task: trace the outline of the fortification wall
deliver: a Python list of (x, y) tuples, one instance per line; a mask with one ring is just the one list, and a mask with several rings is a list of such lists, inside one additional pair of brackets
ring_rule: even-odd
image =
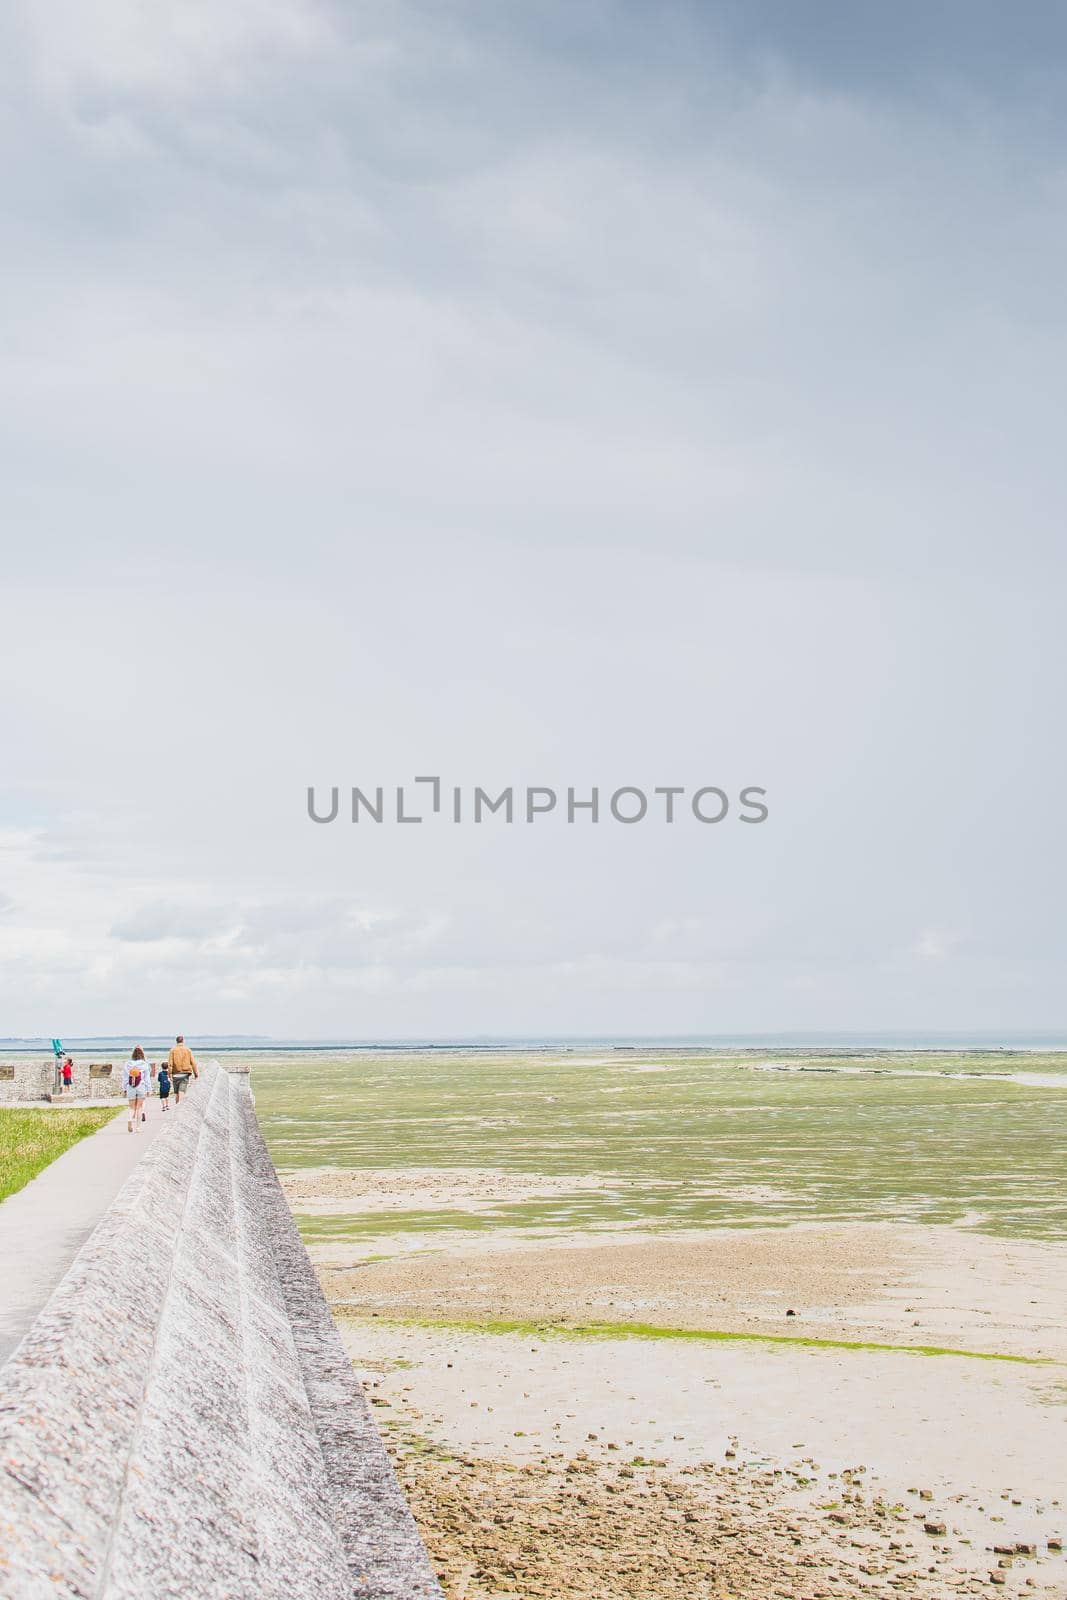
[[(36, 1060), (20, 1059), (0, 1061), (0, 1103), (18, 1101), (46, 1101), (56, 1088), (56, 1072), (54, 1058)], [(72, 1091), (69, 1097), (96, 1100), (110, 1100), (122, 1097), (122, 1063), (81, 1061), (74, 1059)]]
[(246, 1080), (209, 1064), (199, 1085), (131, 1176), (26, 1338), (0, 1372), (0, 1592), (9, 1600), (86, 1596), (107, 1600), (343, 1600), (349, 1597), (439, 1597), (441, 1592), (285, 1203), (259, 1130)]

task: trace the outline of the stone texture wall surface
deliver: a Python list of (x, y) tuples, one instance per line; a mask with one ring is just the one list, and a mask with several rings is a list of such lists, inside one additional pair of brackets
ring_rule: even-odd
[(246, 1080), (209, 1064), (196, 1088), (131, 1176), (26, 1338), (0, 1372), (0, 1593), (8, 1600), (306, 1600), (424, 1600), (441, 1592), (279, 1187), (258, 1127)]
[[(0, 1061), (0, 1102), (45, 1100), (56, 1089), (55, 1064), (53, 1058), (34, 1060), (22, 1059)], [(93, 1100), (106, 1100), (122, 1098), (122, 1059), (108, 1063), (92, 1063), (75, 1059), (71, 1094), (65, 1098), (89, 1098)]]
[(54, 1061), (17, 1059), (0, 1063), (0, 1103), (11, 1100), (42, 1100), (53, 1089), (55, 1082)]

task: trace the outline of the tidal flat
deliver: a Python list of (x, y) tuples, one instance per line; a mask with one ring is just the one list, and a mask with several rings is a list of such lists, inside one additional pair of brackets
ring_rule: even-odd
[(1062, 1164), (1067, 1132), (1067, 1055), (1029, 1052), (727, 1052), (645, 1049), (387, 1052), (268, 1056), (255, 1065), (253, 1083), (261, 1123), (291, 1205), (356, 1365), (364, 1377), (451, 1600), (518, 1594), (581, 1597), (886, 1595), (1026, 1592), (1067, 1597), (1060, 1504), (1067, 1504), (1067, 1202)]

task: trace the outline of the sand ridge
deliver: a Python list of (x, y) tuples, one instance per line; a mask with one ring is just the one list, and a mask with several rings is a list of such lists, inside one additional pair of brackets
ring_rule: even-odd
[(386, 1316), (658, 1323), (670, 1327), (957, 1348), (1067, 1361), (1067, 1247), (1029, 1241), (1004, 1241), (960, 1229), (860, 1224), (809, 1224), (789, 1228), (563, 1234), (548, 1242), (501, 1229), (479, 1240), (456, 1238), (427, 1255), (413, 1250), (397, 1258), (336, 1267), (332, 1250), (311, 1247), (321, 1279), (333, 1304), (354, 1304)]
[[(530, 1200), (589, 1195), (677, 1189), (677, 1180), (638, 1179), (613, 1173), (547, 1174), (486, 1167), (455, 1167), (353, 1168), (349, 1167), (288, 1169), (278, 1174), (291, 1209), (303, 1215), (374, 1215), (378, 1213), (438, 1210), (467, 1210), (473, 1213), (491, 1213), (505, 1206)], [(739, 1201), (767, 1203), (786, 1198), (786, 1192), (765, 1184), (693, 1183), (686, 1185), (693, 1193)]]

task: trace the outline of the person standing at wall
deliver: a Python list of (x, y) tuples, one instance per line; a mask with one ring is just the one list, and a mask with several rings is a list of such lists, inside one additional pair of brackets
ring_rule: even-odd
[(199, 1078), (199, 1069), (191, 1051), (184, 1042), (184, 1036), (177, 1035), (175, 1046), (169, 1052), (168, 1062), (169, 1074), (174, 1088), (176, 1109), (180, 1104), (182, 1093), (187, 1091), (191, 1076)]

